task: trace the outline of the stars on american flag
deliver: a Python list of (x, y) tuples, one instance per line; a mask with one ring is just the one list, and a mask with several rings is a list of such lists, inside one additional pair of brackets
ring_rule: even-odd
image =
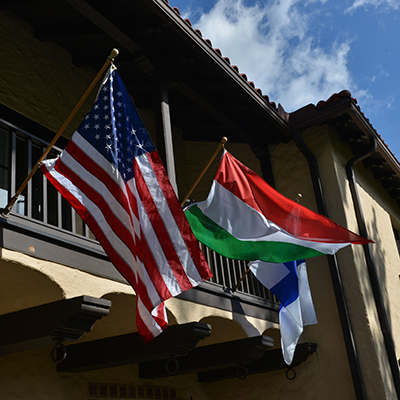
[[(48, 178), (73, 206), (79, 201), (78, 213), (99, 240), (110, 260), (132, 286), (137, 296), (137, 317), (143, 322), (137, 327), (146, 344), (167, 327), (166, 311), (163, 302), (168, 298), (192, 287), (211, 277), (211, 273), (186, 220), (160, 159), (155, 152), (154, 146), (135, 107), (116, 70), (112, 65), (95, 104), (75, 133), (59, 160), (46, 160), (41, 168)], [(60, 174), (55, 166), (65, 165), (66, 174)], [(84, 182), (75, 175), (79, 170), (88, 179)], [(128, 182), (135, 175), (136, 182)], [(132, 272), (126, 275), (128, 269)]]
[(120, 82), (119, 75), (114, 79), (113, 74), (111, 74), (105, 83), (100, 94), (96, 100), (95, 104), (85, 118), (78, 130), (94, 147), (118, 169), (125, 181), (133, 177), (133, 159), (141, 154), (155, 150), (154, 146), (141, 119), (126, 90)]

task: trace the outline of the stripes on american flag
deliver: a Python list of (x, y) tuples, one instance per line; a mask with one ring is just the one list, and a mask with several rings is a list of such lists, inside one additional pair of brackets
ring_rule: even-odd
[(197, 285), (211, 276), (211, 272), (179, 204), (161, 161), (147, 131), (116, 70), (112, 67), (102, 85), (95, 103), (58, 159), (45, 161), (41, 169), (56, 188), (75, 209), (95, 235), (113, 264), (135, 290), (137, 297), (136, 324), (144, 340), (148, 342), (162, 332), (167, 326), (167, 316), (163, 301)]

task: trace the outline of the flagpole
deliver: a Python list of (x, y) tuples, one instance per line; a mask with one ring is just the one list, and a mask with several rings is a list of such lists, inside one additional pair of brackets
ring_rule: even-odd
[(1, 214), (3, 217), (7, 217), (16, 201), (40, 165), (67, 127), (88, 96), (94, 87), (111, 63), (114, 61), (115, 57), (119, 54), (118, 50), (114, 48), (111, 52), (103, 66), (94, 79), (84, 94), (71, 113), (62, 126), (32, 169), (6, 207), (2, 210)]
[(221, 148), (223, 148), (225, 144), (228, 140), (226, 137), (223, 137), (220, 142), (217, 148), (207, 164), (203, 170), (186, 195), (180, 203), (180, 204), (182, 208), (186, 201), (192, 193), (207, 170), (215, 158)]
[(249, 272), (250, 270), (250, 266), (249, 266), (242, 276), (240, 280), (238, 282), (235, 287), (232, 291), (235, 292), (237, 290), (241, 283)]

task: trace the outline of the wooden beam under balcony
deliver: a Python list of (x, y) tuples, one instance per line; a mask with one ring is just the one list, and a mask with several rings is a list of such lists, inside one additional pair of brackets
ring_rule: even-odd
[(57, 365), (57, 372), (77, 372), (134, 364), (147, 361), (151, 361), (173, 357), (180, 357), (184, 356), (192, 350), (197, 347), (198, 342), (211, 334), (211, 326), (203, 323), (195, 322), (186, 324), (170, 326), (161, 334), (152, 341), (146, 345), (138, 333), (133, 333), (101, 339), (89, 342), (74, 344), (67, 347), (67, 356), (63, 362)]
[(142, 363), (139, 364), (139, 378), (151, 379), (198, 372), (196, 373), (204, 372), (213, 375), (214, 371), (229, 368), (236, 370), (238, 367), (250, 364), (263, 357), (264, 353), (274, 345), (273, 339), (266, 336), (258, 336), (200, 347), (190, 352), (187, 356), (176, 359), (166, 359)]
[[(237, 366), (208, 371), (203, 371), (198, 373), (198, 382), (210, 382), (234, 378), (244, 378), (248, 375), (267, 372), (280, 369), (287, 370), (287, 376), (289, 380), (295, 377), (295, 370), (290, 371), (288, 366), (285, 362), (282, 355), (282, 351), (279, 347), (279, 349), (270, 350), (265, 352), (262, 357), (247, 365), (244, 365), (239, 368)], [(304, 361), (313, 353), (317, 351), (317, 343), (305, 343), (297, 344), (293, 361), (290, 367), (292, 369)]]
[(0, 316), (0, 354), (5, 354), (23, 351), (54, 345), (55, 340), (60, 340), (64, 341), (73, 340), (77, 340), (84, 334), (91, 330), (95, 322), (108, 314), (111, 305), (111, 301), (87, 296), (80, 296), (74, 298), (62, 300), (14, 312), (6, 314)]

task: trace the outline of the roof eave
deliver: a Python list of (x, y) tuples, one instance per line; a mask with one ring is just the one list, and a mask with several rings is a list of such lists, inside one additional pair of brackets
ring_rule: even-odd
[(395, 173), (396, 175), (400, 177), (400, 163), (384, 142), (381, 137), (361, 111), (359, 107), (353, 99), (349, 98), (344, 98), (320, 110), (311, 104), (298, 110), (290, 115), (289, 121), (291, 132), (301, 131), (313, 126), (322, 124), (336, 117), (346, 113), (350, 116), (362, 133), (368, 137), (372, 137), (376, 140), (377, 146), (377, 151), (383, 158)]
[(265, 113), (269, 121), (273, 123), (276, 128), (286, 137), (290, 137), (290, 128), (288, 123), (269, 102), (252, 87), (239, 73), (234, 70), (230, 64), (220, 55), (199, 35), (195, 31), (177, 12), (162, 0), (142, 0), (157, 13), (163, 21), (167, 24), (170, 29), (177, 31), (185, 37), (189, 46), (204, 53), (202, 59), (206, 60), (216, 68), (220, 74), (224, 74), (229, 77), (231, 82), (243, 91), (257, 107)]

